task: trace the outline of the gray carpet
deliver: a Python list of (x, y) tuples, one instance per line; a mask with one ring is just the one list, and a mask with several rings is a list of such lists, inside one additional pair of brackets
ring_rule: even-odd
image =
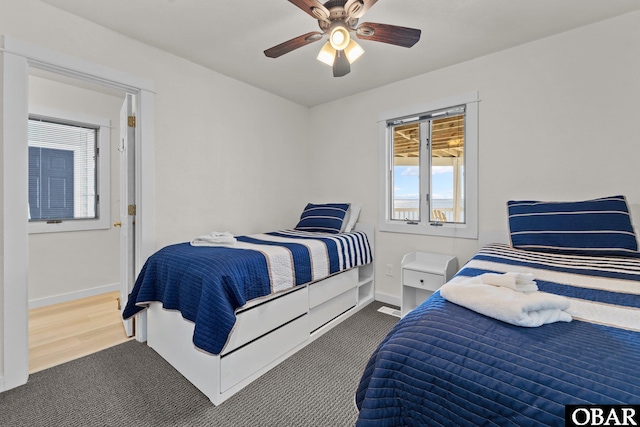
[(0, 394), (0, 426), (268, 426), (353, 426), (357, 417), (354, 396), (360, 376), (371, 353), (398, 319), (376, 311), (382, 304), (374, 302), (321, 337), (217, 407), (151, 349), (145, 345), (132, 341), (62, 365), (33, 374), (26, 385)]

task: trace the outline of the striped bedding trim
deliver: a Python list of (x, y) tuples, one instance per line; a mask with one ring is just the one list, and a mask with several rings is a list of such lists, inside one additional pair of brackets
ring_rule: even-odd
[(480, 250), (476, 256), (457, 274), (463, 276), (473, 276), (487, 272), (510, 272), (533, 273), (540, 291), (562, 295), (570, 299), (571, 303), (568, 311), (575, 319), (640, 332), (640, 260), (633, 258), (575, 256), (534, 253), (512, 248), (506, 245), (491, 245)]
[(292, 229), (275, 232), (267, 233), (268, 236), (288, 238), (297, 243), (310, 239), (320, 240), (326, 243), (333, 242), (338, 248), (338, 268), (340, 271), (371, 263), (373, 259), (371, 250), (366, 233), (359, 231), (354, 231), (347, 233), (333, 234), (327, 233), (307, 232)]
[[(372, 256), (366, 233), (359, 232), (342, 233), (338, 235), (326, 233), (308, 232), (293, 230), (282, 231), (244, 236), (239, 236), (237, 242), (232, 248), (258, 251), (264, 255), (268, 264), (272, 292), (279, 292), (300, 284), (322, 280), (332, 274), (372, 262)], [(297, 263), (294, 254), (286, 245), (301, 245), (307, 248), (310, 260), (311, 271), (310, 281), (305, 274), (303, 280), (301, 274), (295, 270), (303, 263)], [(330, 251), (328, 246), (335, 247), (337, 251)]]
[(492, 259), (498, 262), (513, 264), (537, 265), (544, 269), (575, 273), (580, 274), (640, 281), (640, 259), (632, 258), (557, 254), (533, 252), (515, 249), (507, 245), (494, 244), (480, 250), (474, 258), (479, 259)]
[(284, 247), (280, 246), (258, 245), (254, 243), (245, 242), (241, 241), (237, 241), (233, 248), (257, 251), (263, 254), (266, 260), (268, 266), (268, 270), (272, 293), (288, 289), (296, 285), (296, 276), (294, 268), (294, 260), (291, 251)]

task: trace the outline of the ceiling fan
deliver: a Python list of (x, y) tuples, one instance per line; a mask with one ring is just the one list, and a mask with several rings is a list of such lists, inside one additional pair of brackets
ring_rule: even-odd
[(350, 65), (365, 52), (353, 38), (352, 33), (359, 39), (381, 42), (409, 48), (420, 40), (421, 30), (417, 29), (385, 24), (367, 22), (359, 24), (359, 20), (369, 8), (375, 4), (378, 0), (329, 0), (323, 4), (316, 0), (288, 0), (292, 3), (319, 21), (321, 32), (315, 31), (302, 35), (282, 43), (264, 51), (266, 57), (277, 58), (298, 48), (319, 40), (328, 34), (328, 40), (320, 51), (317, 59), (333, 67), (333, 77), (340, 77), (350, 73)]

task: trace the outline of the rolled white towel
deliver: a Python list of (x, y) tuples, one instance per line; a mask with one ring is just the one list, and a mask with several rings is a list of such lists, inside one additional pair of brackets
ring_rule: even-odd
[(533, 292), (527, 293), (515, 291), (507, 287), (488, 285), (459, 278), (451, 281), (441, 287), (440, 292), (443, 298), (449, 301), (482, 314), (514, 325), (526, 327), (536, 327), (541, 325), (560, 321), (569, 323), (573, 318), (565, 310), (569, 309), (570, 301), (562, 296), (540, 292)]
[(207, 246), (234, 245), (237, 240), (231, 233), (227, 232), (220, 232), (214, 231), (208, 234), (199, 236), (192, 240), (191, 243), (192, 246)]
[(531, 273), (526, 273), (508, 272), (503, 274), (497, 273), (485, 273), (479, 276), (480, 279), (483, 284), (507, 287), (519, 292), (534, 292), (538, 290), (537, 284), (534, 280), (534, 275)]

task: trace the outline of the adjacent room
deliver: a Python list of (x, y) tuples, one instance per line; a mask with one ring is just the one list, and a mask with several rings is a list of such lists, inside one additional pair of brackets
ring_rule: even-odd
[[(29, 78), (29, 281), (29, 372), (35, 372), (126, 341), (128, 337), (118, 313), (120, 270), (120, 162), (121, 148), (112, 151), (110, 147), (120, 147), (119, 114), (126, 95), (97, 85), (92, 86), (72, 78), (64, 78), (58, 74), (33, 69)], [(46, 168), (41, 165), (58, 162), (68, 166), (60, 169)], [(63, 181), (64, 185), (44, 185), (40, 183)]]
[(2, 170), (0, 277), (0, 425), (42, 425), (562, 425), (571, 409), (575, 425), (588, 425), (591, 405), (640, 405), (640, 320), (639, 183), (640, 5), (636, 0), (546, 0), (533, 2), (441, 0), (272, 0), (265, 2), (174, 0), (0, 0), (0, 139)]

